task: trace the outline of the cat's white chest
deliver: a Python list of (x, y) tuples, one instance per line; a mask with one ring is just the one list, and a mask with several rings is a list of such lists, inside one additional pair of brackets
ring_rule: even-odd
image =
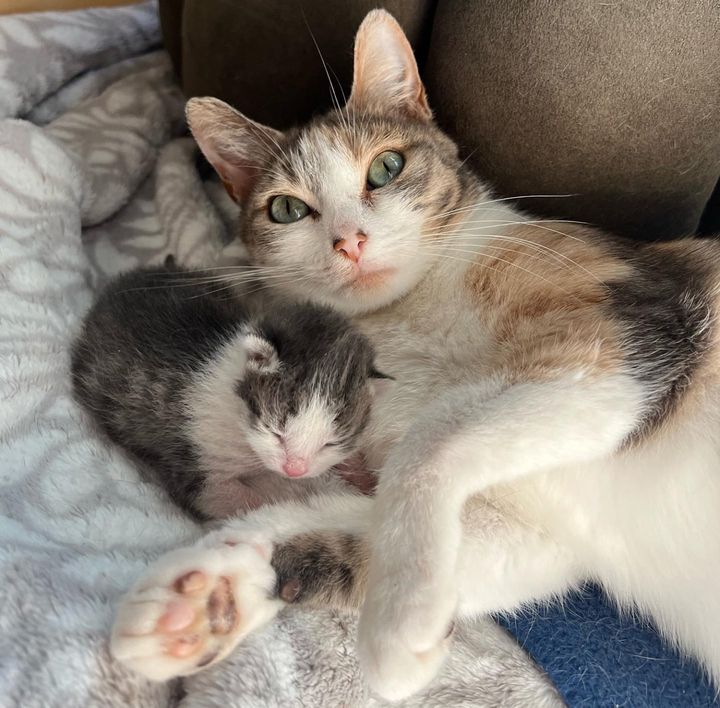
[[(395, 380), (391, 390), (378, 398), (374, 406), (368, 444), (378, 454), (374, 464), (380, 464), (389, 448), (405, 431), (422, 408), (453, 387), (474, 379), (479, 380), (490, 373), (488, 365), (491, 341), (476, 312), (469, 306), (463, 307), (458, 293), (447, 289), (442, 297), (449, 301), (438, 307), (438, 293), (421, 292), (383, 312), (364, 316), (357, 320), (357, 324), (371, 340), (376, 351), (378, 369)], [(431, 295), (434, 302), (427, 301)]]

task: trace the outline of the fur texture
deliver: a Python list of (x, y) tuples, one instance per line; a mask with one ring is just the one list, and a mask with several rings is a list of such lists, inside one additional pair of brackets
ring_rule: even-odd
[[(393, 700), (417, 691), (436, 674), (446, 655), (453, 618), (513, 609), (561, 593), (588, 578), (597, 580), (619, 604), (651, 615), (666, 638), (700, 661), (717, 685), (720, 680), (720, 463), (717, 314), (720, 279), (720, 249), (715, 242), (688, 240), (662, 246), (637, 247), (578, 224), (535, 221), (492, 194), (459, 160), (454, 144), (431, 121), (410, 48), (392, 17), (378, 10), (365, 19), (356, 40), (355, 83), (347, 106), (287, 134), (265, 131), (212, 98), (190, 101), (187, 114), (199, 144), (243, 204), (242, 235), (256, 263), (295, 274), (279, 287), (350, 313), (377, 348), (379, 365), (397, 377), (396, 391), (376, 405), (362, 444), (372, 466), (381, 469), (376, 499), (338, 497), (258, 511), (205, 541), (213, 549), (231, 539), (239, 554), (256, 547), (274, 570), (276, 592), (255, 607), (244, 604), (225, 644), (240, 642), (255, 613), (263, 616), (272, 598), (361, 606), (358, 656), (372, 688)], [(383, 188), (369, 189), (366, 175), (372, 159), (388, 149), (404, 156), (404, 169)], [(290, 224), (273, 223), (267, 207), (276, 195), (290, 195), (308, 205), (308, 216)], [(348, 260), (332, 246), (357, 231), (365, 235), (361, 259)], [(188, 563), (212, 584), (218, 572), (205, 572), (203, 546), (187, 552)], [(197, 670), (199, 664), (184, 658), (163, 676)], [(115, 630), (124, 651), (136, 640), (119, 624)], [(166, 588), (166, 581), (150, 571), (144, 582)], [(130, 613), (140, 600), (131, 593), (123, 607)], [(210, 628), (199, 644), (217, 640)], [(169, 650), (159, 649), (158, 661), (167, 662)], [(157, 642), (162, 630), (147, 632)], [(182, 592), (171, 599), (183, 606)]]
[(341, 316), (316, 306), (285, 303), (257, 295), (228, 296), (226, 288), (218, 288), (210, 272), (184, 271), (172, 267), (126, 273), (108, 286), (87, 318), (73, 351), (72, 366), (75, 394), (113, 440), (134, 454), (154, 472), (154, 477), (182, 508), (202, 518), (226, 517), (271, 501), (305, 495), (318, 489), (313, 479), (353, 454), (369, 418), (372, 390), (369, 379), (376, 375), (370, 343)]

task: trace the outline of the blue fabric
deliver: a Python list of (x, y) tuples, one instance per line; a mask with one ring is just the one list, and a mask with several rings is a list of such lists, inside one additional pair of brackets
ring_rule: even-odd
[(673, 649), (664, 644), (653, 628), (629, 616), (620, 615), (595, 586), (590, 586), (546, 607), (535, 608), (510, 617), (498, 618), (499, 623), (511, 632), (552, 680), (571, 708), (600, 708), (620, 706), (631, 708), (696, 708), (720, 705), (713, 689), (694, 662), (682, 659)]

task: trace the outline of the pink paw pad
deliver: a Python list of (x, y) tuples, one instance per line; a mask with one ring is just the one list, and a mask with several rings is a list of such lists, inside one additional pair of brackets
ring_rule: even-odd
[(195, 611), (192, 605), (182, 599), (177, 599), (169, 603), (166, 610), (157, 623), (157, 629), (162, 632), (176, 632), (184, 629), (192, 624), (195, 619)]

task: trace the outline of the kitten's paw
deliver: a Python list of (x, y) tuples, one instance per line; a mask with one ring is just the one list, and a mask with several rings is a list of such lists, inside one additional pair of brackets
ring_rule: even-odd
[[(271, 544), (257, 543), (235, 543), (228, 540), (212, 546), (206, 542), (198, 546), (169, 553), (148, 569), (145, 575), (122, 600), (112, 633), (111, 652), (115, 658), (150, 679), (160, 681), (191, 674), (224, 658), (245, 636), (271, 619), (283, 604), (271, 596), (275, 581), (275, 574), (269, 562)], [(213, 538), (221, 540), (221, 534), (212, 534)]]
[(412, 590), (395, 573), (389, 573), (369, 591), (361, 614), (358, 636), (358, 657), (370, 687), (387, 700), (399, 700), (414, 694), (428, 684), (438, 672), (450, 648), (455, 602), (453, 588), (445, 588), (447, 596), (426, 587)]

